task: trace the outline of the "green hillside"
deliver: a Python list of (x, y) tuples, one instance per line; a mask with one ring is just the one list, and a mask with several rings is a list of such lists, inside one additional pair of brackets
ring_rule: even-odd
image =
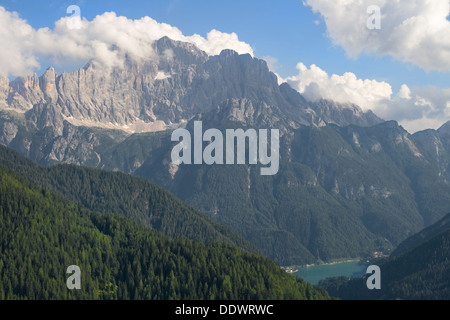
[[(269, 259), (245, 252), (233, 246), (219, 243), (204, 245), (186, 239), (172, 240), (160, 233), (119, 215), (95, 213), (67, 200), (60, 195), (37, 187), (0, 165), (0, 299), (236, 299), (321, 299), (329, 297), (326, 293), (315, 289), (310, 285), (284, 272)], [(66, 270), (69, 265), (78, 265), (81, 270), (82, 290), (68, 290), (66, 286)]]
[(50, 167), (43, 167), (24, 157), (17, 152), (0, 145), (0, 163), (41, 187), (58, 192), (70, 200), (80, 204), (90, 210), (106, 213), (117, 213), (122, 214), (131, 219), (159, 231), (172, 238), (181, 237), (204, 243), (223, 242), (231, 243), (251, 252), (256, 252), (255, 248), (229, 228), (221, 224), (195, 209), (186, 205), (172, 194), (151, 182), (143, 179), (117, 172), (109, 172), (71, 165), (58, 165)]

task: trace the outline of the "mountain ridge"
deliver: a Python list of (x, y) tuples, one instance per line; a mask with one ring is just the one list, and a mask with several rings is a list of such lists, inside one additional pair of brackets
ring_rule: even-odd
[[(183, 123), (197, 114), (213, 109), (231, 97), (255, 102), (262, 101), (269, 106), (281, 108), (295, 122), (302, 125), (309, 125), (313, 122), (319, 123), (322, 116), (329, 121), (343, 110), (347, 113), (338, 124), (344, 125), (350, 122), (370, 124), (382, 121), (370, 112), (366, 114), (354, 105), (340, 105), (324, 101), (309, 105), (301, 95), (286, 84), (279, 86), (276, 75), (269, 71), (266, 61), (246, 55), (240, 55), (232, 50), (223, 50), (218, 56), (209, 56), (191, 44), (171, 40), (165, 36), (153, 44), (158, 57), (138, 62), (127, 59), (123, 67), (106, 71), (92, 61), (81, 69), (57, 75), (53, 67), (49, 67), (42, 76), (33, 75), (16, 79), (7, 85), (5, 80), (0, 82), (0, 92), (4, 92), (3, 108), (23, 112), (31, 111), (35, 105), (52, 105), (60, 112), (64, 119), (76, 125), (85, 125), (119, 129), (130, 133), (160, 131)], [(61, 126), (60, 119), (54, 126)], [(220, 91), (221, 87), (230, 91)], [(301, 110), (306, 107), (307, 113)]]
[[(209, 56), (190, 45), (164, 38), (154, 44), (161, 58), (139, 64), (130, 62), (124, 69), (98, 70), (99, 66), (92, 63), (70, 75), (58, 76), (52, 88), (53, 71), (49, 69), (46, 88), (48, 99), (35, 103), (26, 113), (0, 109), (0, 143), (15, 149), (43, 165), (67, 163), (132, 174), (152, 181), (175, 194), (181, 200), (231, 228), (258, 248), (261, 252), (284, 265), (301, 264), (334, 259), (367, 256), (379, 251), (387, 253), (401, 241), (441, 218), (448, 211), (447, 203), (450, 199), (448, 172), (450, 141), (445, 140), (443, 129), (439, 157), (434, 156), (430, 142), (419, 133), (411, 135), (394, 121), (384, 122), (372, 113), (363, 113), (357, 106), (322, 100), (312, 104), (287, 84), (278, 85), (275, 75), (268, 70), (267, 62), (228, 50), (216, 56)], [(233, 166), (179, 165), (171, 164), (171, 133), (178, 125), (191, 130), (195, 120), (203, 121), (203, 129), (255, 128), (280, 129), (280, 171), (275, 177), (260, 177), (258, 166), (240, 165)], [(156, 125), (158, 131), (129, 133), (122, 130), (134, 118), (144, 122), (140, 131), (146, 131), (146, 125)], [(99, 120), (113, 124), (107, 128), (92, 127)], [(11, 105), (27, 96), (15, 92)], [(59, 92), (56, 102), (51, 98), (54, 91)], [(29, 86), (36, 86), (36, 82), (30, 81)]]
[(90, 210), (102, 213), (113, 213), (120, 214), (143, 225), (159, 231), (172, 238), (185, 238), (195, 241), (205, 243), (223, 242), (232, 244), (251, 252), (257, 252), (256, 249), (231, 230), (193, 208), (187, 206), (174, 196), (151, 182), (137, 177), (133, 177), (119, 172), (110, 172), (71, 165), (59, 165), (47, 167), (43, 167), (24, 157), (14, 150), (0, 146), (0, 164), (13, 171), (38, 186), (60, 194), (66, 198), (77, 203)]

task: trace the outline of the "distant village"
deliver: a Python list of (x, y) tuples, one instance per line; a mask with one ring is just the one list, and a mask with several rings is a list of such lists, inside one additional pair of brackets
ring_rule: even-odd
[(281, 267), (281, 269), (285, 271), (287, 273), (292, 274), (298, 272), (298, 271), (299, 270), (294, 267)]

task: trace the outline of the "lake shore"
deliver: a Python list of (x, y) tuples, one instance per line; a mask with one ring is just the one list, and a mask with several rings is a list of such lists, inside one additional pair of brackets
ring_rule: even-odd
[(359, 262), (363, 264), (363, 261), (366, 259), (360, 258), (345, 258), (343, 259), (338, 259), (328, 262), (322, 262), (311, 264), (299, 265), (295, 265), (283, 267), (284, 268), (288, 268), (295, 269), (307, 267), (319, 266), (336, 265), (334, 264), (346, 263)]
[(324, 263), (310, 264), (299, 266), (294, 266), (285, 268), (286, 271), (290, 270), (289, 274), (290, 273), (303, 279), (308, 282), (312, 283), (313, 285), (317, 285), (320, 280), (331, 277), (335, 277), (344, 276), (351, 277), (357, 275), (364, 274), (367, 266), (367, 261), (364, 259), (355, 259), (341, 259)]

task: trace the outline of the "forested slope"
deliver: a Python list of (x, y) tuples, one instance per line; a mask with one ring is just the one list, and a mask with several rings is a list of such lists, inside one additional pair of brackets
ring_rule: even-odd
[(50, 167), (40, 166), (12, 149), (0, 145), (0, 163), (41, 187), (61, 193), (70, 200), (76, 202), (89, 209), (95, 211), (109, 213), (118, 213), (147, 226), (160, 231), (172, 238), (181, 237), (204, 243), (225, 242), (233, 244), (252, 252), (256, 252), (255, 248), (229, 228), (212, 219), (203, 213), (185, 204), (168, 191), (147, 180), (135, 177), (118, 172), (110, 172), (72, 165), (58, 165)]
[[(67, 200), (60, 195), (37, 187), (0, 165), (0, 299), (320, 299), (329, 297), (325, 292), (318, 291), (308, 284), (285, 273), (269, 259), (245, 252), (233, 246), (219, 243), (207, 245), (197, 243), (186, 239), (172, 240), (160, 233), (119, 215), (95, 213)], [(66, 270), (69, 265), (78, 265), (81, 270), (82, 290), (68, 290), (66, 286)]]

